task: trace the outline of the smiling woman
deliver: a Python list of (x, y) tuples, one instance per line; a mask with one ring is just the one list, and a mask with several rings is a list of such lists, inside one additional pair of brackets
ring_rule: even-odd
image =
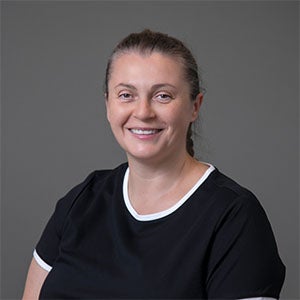
[(252, 193), (224, 175), (214, 165), (197, 161), (193, 156), (191, 137), (191, 124), (197, 119), (203, 97), (196, 63), (191, 53), (182, 42), (165, 34), (146, 30), (140, 33), (131, 34), (118, 44), (109, 60), (106, 72), (105, 91), (107, 117), (116, 140), (127, 154), (127, 162), (112, 170), (95, 171), (59, 201), (34, 251), (34, 256), (29, 270), (23, 299), (56, 299), (73, 298), (90, 299), (113, 298), (145, 299), (182, 298), (213, 299), (278, 298), (285, 277), (285, 268), (280, 259), (270, 224), (261, 205)]
[(133, 52), (117, 56), (113, 63), (113, 71), (110, 75), (106, 104), (107, 108), (107, 116), (114, 134), (119, 143), (126, 152), (131, 164), (142, 159), (151, 162), (152, 166), (162, 166), (163, 162), (182, 160), (186, 154), (186, 147), (185, 142), (189, 125), (197, 118), (202, 99), (202, 93), (197, 94), (196, 99), (191, 100), (189, 94), (190, 86), (185, 79), (183, 67), (177, 59), (156, 52), (148, 55)]

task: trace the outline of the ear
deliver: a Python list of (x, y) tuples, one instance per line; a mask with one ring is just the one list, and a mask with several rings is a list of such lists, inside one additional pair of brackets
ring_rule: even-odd
[(106, 116), (109, 123), (110, 121), (110, 110), (108, 100), (108, 96), (106, 92), (104, 95), (105, 99), (106, 112)]
[(203, 99), (203, 94), (200, 92), (196, 97), (196, 98), (193, 102), (192, 120), (192, 122), (196, 120), (198, 116), (200, 109)]

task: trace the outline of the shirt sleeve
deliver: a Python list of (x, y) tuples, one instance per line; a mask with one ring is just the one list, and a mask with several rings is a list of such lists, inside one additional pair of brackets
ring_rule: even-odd
[(72, 189), (62, 198), (57, 202), (55, 209), (46, 226), (36, 246), (34, 253), (34, 257), (39, 265), (48, 271), (50, 271), (52, 266), (58, 255), (59, 251), (60, 243), (66, 218), (74, 203), (86, 187), (87, 187), (94, 176), (95, 172), (93, 172), (81, 183)]
[(258, 297), (268, 297), (278, 299), (280, 291), (282, 287), (285, 275), (285, 267), (281, 261), (278, 252), (274, 236), (271, 227), (264, 210), (254, 195), (250, 193), (236, 198), (238, 199), (228, 206), (219, 221), (215, 229), (215, 233), (208, 262), (207, 290), (209, 299), (238, 299)]

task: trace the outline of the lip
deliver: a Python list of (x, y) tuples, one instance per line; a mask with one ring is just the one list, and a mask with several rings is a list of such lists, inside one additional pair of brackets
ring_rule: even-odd
[(126, 129), (128, 129), (128, 130), (131, 134), (139, 139), (144, 140), (148, 140), (152, 139), (156, 137), (161, 133), (163, 129), (162, 128), (144, 127), (131, 127)]

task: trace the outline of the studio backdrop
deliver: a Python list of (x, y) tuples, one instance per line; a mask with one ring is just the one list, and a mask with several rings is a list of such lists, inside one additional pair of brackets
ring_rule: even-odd
[(58, 200), (72, 187), (83, 180), (92, 170), (112, 168), (125, 161), (126, 157), (114, 140), (107, 121), (102, 87), (107, 59), (114, 45), (127, 34), (148, 28), (164, 32), (183, 40), (192, 51), (200, 65), (206, 93), (198, 122), (195, 138), (197, 156), (202, 160), (212, 163), (220, 170), (254, 192), (264, 207), (271, 223), (282, 259), (287, 268), (286, 279), (282, 293), (282, 299), (299, 299), (299, 199), (298, 188), (299, 182), (298, 77), (299, 57), (299, 1), (14, 1), (1, 1), (1, 101), (1, 177), (2, 181), (1, 208), (1, 299), (12, 299), (21, 297), (28, 267), (37, 241)]

